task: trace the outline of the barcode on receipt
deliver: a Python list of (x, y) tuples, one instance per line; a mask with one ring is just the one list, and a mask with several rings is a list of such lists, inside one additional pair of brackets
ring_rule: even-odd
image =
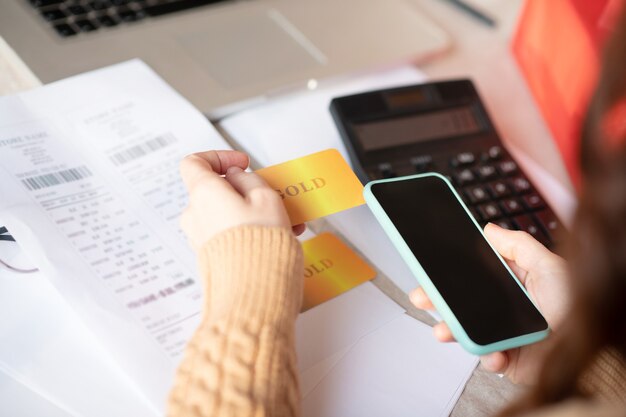
[(121, 165), (156, 151), (165, 147), (176, 141), (175, 137), (169, 133), (152, 139), (111, 155), (110, 158), (115, 165)]
[(25, 178), (20, 181), (30, 190), (37, 190), (65, 183), (81, 180), (92, 175), (91, 171), (85, 166), (78, 167), (47, 174)]

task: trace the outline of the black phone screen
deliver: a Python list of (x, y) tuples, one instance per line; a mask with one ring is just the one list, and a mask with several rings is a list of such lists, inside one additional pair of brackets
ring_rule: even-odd
[(444, 180), (434, 175), (406, 180), (373, 184), (371, 190), (419, 262), (470, 338), (480, 346), (547, 329), (546, 321), (501, 262)]

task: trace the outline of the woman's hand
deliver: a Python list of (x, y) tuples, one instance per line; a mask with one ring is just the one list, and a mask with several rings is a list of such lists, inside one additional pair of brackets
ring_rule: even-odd
[[(570, 293), (565, 262), (562, 258), (554, 254), (525, 232), (507, 230), (489, 223), (485, 228), (485, 235), (493, 246), (508, 263), (544, 316), (553, 331), (558, 331), (559, 326), (568, 310), (570, 299)], [(484, 368), (492, 372), (504, 373), (509, 379), (516, 383), (533, 384), (536, 380), (537, 374), (550, 345), (552, 337), (541, 342), (502, 352), (497, 352), (481, 357), (481, 362)], [(435, 309), (422, 288), (418, 288), (410, 293), (411, 302), (419, 309)], [(449, 328), (445, 323), (440, 323), (433, 327), (437, 339), (443, 342), (449, 342), (454, 340)]]
[[(197, 250), (219, 232), (241, 225), (254, 225), (290, 227), (289, 219), (279, 195), (258, 175), (243, 171), (248, 167), (249, 159), (245, 154), (235, 151), (209, 151), (189, 155), (181, 163), (180, 170), (183, 181), (189, 193), (189, 205), (181, 215), (181, 226), (193, 248)], [(299, 234), (304, 231), (305, 225), (298, 225), (293, 227), (294, 233)]]

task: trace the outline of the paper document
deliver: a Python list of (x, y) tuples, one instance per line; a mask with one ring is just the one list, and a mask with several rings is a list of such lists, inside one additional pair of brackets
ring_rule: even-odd
[(449, 415), (477, 364), (477, 359), (463, 351), (458, 344), (441, 344), (434, 339), (431, 328), (404, 314), (365, 337), (350, 348), (317, 385), (307, 393), (303, 401), (303, 416), (332, 417), (424, 416), (441, 417)]
[(445, 416), (450, 414), (479, 360), (465, 351), (457, 344), (441, 344), (434, 338), (430, 327), (410, 317), (371, 283), (365, 283), (299, 316), (296, 327), (298, 362), (304, 415), (320, 417), (369, 416), (391, 415), (396, 416)]
[[(0, 369), (10, 370), (10, 375), (30, 390), (55, 401), (76, 416), (103, 417), (131, 415), (135, 417), (156, 417), (162, 414), (139, 393), (137, 387), (95, 337), (80, 316), (73, 311), (42, 273), (23, 275), (0, 268), (0, 317), (7, 318), (0, 321)], [(4, 391), (0, 382), (0, 405), (17, 409), (30, 407), (27, 397), (18, 396), (2, 397)], [(4, 242), (0, 247), (0, 259), (13, 263), (20, 255), (10, 256), (18, 245)], [(30, 413), (31, 416), (49, 416), (53, 413), (41, 413)], [(9, 413), (0, 408), (0, 416), (14, 416)], [(25, 265), (31, 263), (24, 259)]]
[(298, 367), (301, 372), (306, 371), (319, 362), (326, 359), (346, 347), (350, 346), (367, 334), (404, 313), (403, 309), (386, 296), (371, 283), (367, 282), (315, 308), (302, 313), (298, 318), (296, 325), (296, 348), (298, 355)]
[(0, 99), (0, 167), (3, 179), (0, 183), (0, 221), (33, 256), (36, 263), (84, 319), (124, 370), (158, 408), (163, 407), (178, 360), (200, 317), (201, 286), (195, 270), (195, 259), (178, 227), (179, 214), (186, 203), (186, 193), (177, 173), (180, 161), (186, 154), (209, 149), (230, 148), (204, 117), (140, 61), (132, 61), (52, 84), (40, 89)]
[(45, 416), (48, 417), (77, 417), (77, 415), (71, 413), (49, 399), (37, 394), (26, 386), (6, 373), (0, 365), (0, 415), (4, 416), (19, 417)]

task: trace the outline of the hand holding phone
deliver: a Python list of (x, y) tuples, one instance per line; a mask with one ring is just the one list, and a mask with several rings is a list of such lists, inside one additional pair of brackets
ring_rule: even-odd
[[(487, 239), (498, 253), (503, 257), (528, 291), (530, 297), (542, 311), (552, 330), (557, 331), (568, 310), (570, 300), (569, 296), (568, 273), (565, 260), (548, 250), (539, 242), (528, 234), (501, 228), (493, 224), (488, 224), (485, 228), (484, 233)], [(535, 384), (544, 356), (550, 348), (550, 339), (541, 342), (506, 351), (492, 353), (481, 357), (481, 364), (487, 371), (504, 374), (513, 382), (529, 385)], [(411, 302), (418, 308), (426, 310), (435, 310), (434, 306), (422, 288), (418, 287), (410, 293)], [(433, 327), (435, 337), (441, 342), (451, 342), (455, 339), (445, 322), (440, 322)]]
[(434, 173), (370, 182), (365, 189), (365, 199), (375, 215), (451, 330), (453, 335), (467, 351), (480, 355), (510, 349), (536, 342), (545, 338), (549, 334), (548, 324), (521, 284), (504, 261), (487, 241), (479, 227), (452, 187), (444, 177)]

